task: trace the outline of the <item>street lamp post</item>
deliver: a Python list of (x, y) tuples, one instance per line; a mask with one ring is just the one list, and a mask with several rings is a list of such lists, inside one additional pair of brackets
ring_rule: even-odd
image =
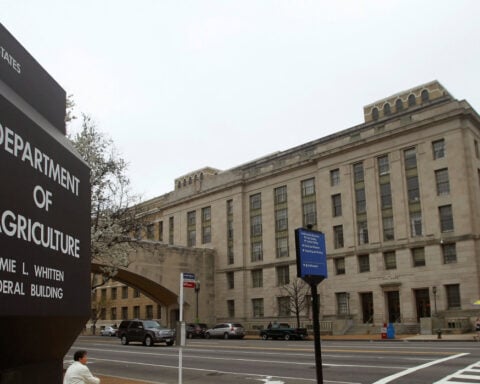
[(196, 320), (198, 323), (199, 319), (199, 303), (198, 296), (200, 288), (200, 281), (198, 280), (195, 281), (195, 286), (196, 302)]
[(434, 316), (437, 316), (437, 302), (436, 298), (437, 290), (436, 286), (434, 286), (433, 285), (432, 290), (434, 297)]

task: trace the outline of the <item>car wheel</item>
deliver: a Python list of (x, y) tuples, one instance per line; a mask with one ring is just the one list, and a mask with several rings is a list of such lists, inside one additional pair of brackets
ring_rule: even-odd
[(263, 340), (268, 340), (268, 338), (267, 334), (263, 334), (262, 337)]
[(206, 339), (210, 339), (211, 337), (212, 336), (208, 333), (206, 333), (205, 336)]
[(121, 340), (121, 344), (124, 345), (128, 345), (129, 342), (126, 336), (127, 335), (122, 335)]
[(153, 345), (153, 341), (151, 336), (147, 335), (144, 340), (144, 345), (149, 347)]
[(224, 339), (229, 339), (229, 335), (226, 331), (224, 334), (224, 338), (223, 336)]
[(284, 339), (284, 340), (288, 340), (286, 341), (290, 340), (290, 335), (289, 334), (285, 334)]

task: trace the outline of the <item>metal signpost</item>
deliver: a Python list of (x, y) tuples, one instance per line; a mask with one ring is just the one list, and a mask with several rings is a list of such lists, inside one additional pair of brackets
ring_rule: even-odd
[(177, 331), (180, 335), (177, 335), (177, 345), (179, 348), (179, 360), (178, 383), (182, 384), (183, 355), (183, 351), (182, 349), (185, 345), (185, 341), (186, 337), (185, 332), (185, 324), (183, 320), (184, 289), (185, 288), (195, 288), (196, 284), (195, 279), (195, 274), (191, 273), (180, 273), (180, 284), (179, 307), (179, 326), (177, 327)]
[(297, 277), (301, 278), (310, 285), (312, 298), (315, 357), (316, 364), (317, 382), (323, 384), (323, 375), (320, 340), (319, 311), (319, 301), (317, 289), (317, 285), (327, 277), (326, 255), (325, 244), (325, 238), (324, 233), (310, 229), (299, 228), (295, 230), (296, 255), (297, 261)]

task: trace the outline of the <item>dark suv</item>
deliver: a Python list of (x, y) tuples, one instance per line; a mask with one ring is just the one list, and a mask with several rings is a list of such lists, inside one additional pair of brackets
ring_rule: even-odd
[(207, 325), (204, 323), (187, 323), (186, 326), (186, 334), (187, 338), (191, 339), (192, 338), (203, 338), (205, 337), (205, 333), (207, 329)]
[(146, 346), (151, 346), (157, 343), (164, 342), (169, 346), (173, 345), (175, 338), (175, 332), (171, 329), (163, 327), (156, 321), (152, 320), (143, 320), (135, 319), (133, 320), (126, 320), (122, 321), (118, 329), (118, 336), (121, 340), (121, 344), (126, 345), (130, 342), (141, 342)]

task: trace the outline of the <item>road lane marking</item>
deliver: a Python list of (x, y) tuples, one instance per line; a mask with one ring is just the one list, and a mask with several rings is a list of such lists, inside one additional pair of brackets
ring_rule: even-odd
[(375, 383), (372, 384), (383, 384), (388, 383), (400, 377), (405, 376), (416, 371), (432, 366), (438, 364), (442, 363), (449, 360), (469, 355), (469, 353), (461, 353), (459, 354), (447, 357), (442, 359), (436, 360), (433, 361), (428, 363), (407, 369), (403, 371), (392, 375), (375, 382)]
[[(447, 384), (451, 383), (452, 384), (465, 383), (469, 384), (480, 383), (480, 375), (479, 377), (480, 369), (480, 362), (477, 362), (452, 374), (434, 383), (435, 384)], [(460, 381), (465, 379), (469, 381)]]

